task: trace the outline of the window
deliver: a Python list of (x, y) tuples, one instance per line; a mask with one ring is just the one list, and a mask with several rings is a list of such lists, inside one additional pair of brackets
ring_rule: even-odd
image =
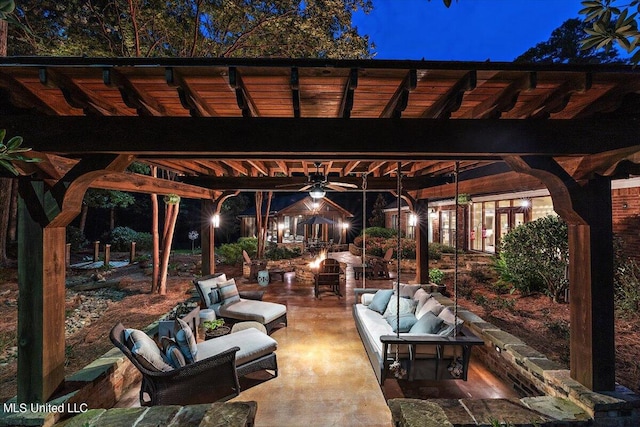
[(440, 211), (440, 239), (442, 244), (451, 246), (455, 246), (455, 229), (456, 225), (455, 220), (455, 211), (453, 210)]

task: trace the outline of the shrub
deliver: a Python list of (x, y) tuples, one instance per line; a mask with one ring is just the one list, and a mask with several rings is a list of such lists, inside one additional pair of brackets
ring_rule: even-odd
[(295, 258), (301, 256), (301, 250), (298, 246), (291, 249), (284, 247), (279, 247), (274, 244), (269, 247), (265, 252), (265, 257), (270, 260), (275, 260), (288, 259)]
[(430, 282), (439, 285), (441, 284), (444, 278), (444, 274), (441, 270), (436, 268), (431, 268), (433, 269), (429, 269), (429, 278)]
[(114, 251), (128, 251), (130, 248), (131, 241), (135, 241), (138, 233), (134, 230), (128, 227), (118, 226), (113, 229), (110, 233), (109, 240), (111, 243), (111, 249)]
[(429, 243), (428, 248), (429, 259), (440, 260), (443, 253), (455, 253), (455, 248), (452, 246), (446, 245), (439, 243)]
[(615, 308), (624, 316), (629, 316), (636, 315), (640, 309), (640, 267), (633, 259), (626, 259), (617, 265), (617, 267), (614, 278), (614, 288)]
[(397, 236), (397, 230), (393, 229), (381, 227), (369, 227), (364, 230), (368, 240), (371, 237), (378, 237), (382, 238), (387, 239)]
[(569, 256), (568, 245), (568, 229), (566, 223), (556, 216), (549, 216), (518, 226), (505, 235), (501, 244), (498, 271), (502, 280), (509, 279), (513, 286), (525, 295), (537, 292), (543, 292), (553, 298), (554, 302), (558, 302), (568, 287), (568, 281), (566, 274)]
[(230, 243), (221, 245), (219, 248), (216, 248), (216, 254), (220, 259), (222, 263), (230, 265), (236, 265), (240, 264), (243, 260), (242, 250), (243, 250), (242, 246), (238, 243)]
[(66, 243), (71, 243), (71, 248), (74, 252), (86, 246), (88, 242), (83, 232), (81, 232), (79, 228), (72, 226), (66, 226)]
[(137, 232), (135, 237), (136, 245), (136, 250), (142, 250), (151, 251), (153, 248), (153, 242), (151, 233), (145, 232)]
[(256, 256), (257, 250), (257, 238), (253, 237), (243, 237), (239, 238), (237, 242), (243, 250), (245, 250), (250, 257), (253, 258)]

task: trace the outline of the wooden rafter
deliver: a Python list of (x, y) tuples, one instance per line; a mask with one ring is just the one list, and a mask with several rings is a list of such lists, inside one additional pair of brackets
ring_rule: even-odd
[(134, 84), (121, 73), (111, 67), (105, 67), (102, 72), (103, 78), (103, 83), (109, 87), (113, 86), (117, 87), (121, 95), (123, 102), (130, 108), (134, 108), (139, 116), (162, 116), (166, 114), (166, 109), (153, 98), (145, 92), (138, 90)]
[(235, 90), (237, 104), (242, 112), (243, 117), (259, 117), (259, 112), (247, 91), (242, 79), (242, 77), (236, 67), (229, 67), (229, 86)]
[(409, 101), (409, 95), (417, 86), (417, 72), (415, 69), (411, 69), (400, 84), (394, 94), (385, 107), (380, 115), (380, 118), (400, 118), (407, 106)]
[(190, 115), (194, 117), (214, 117), (219, 115), (216, 112), (202, 97), (199, 92), (192, 90), (187, 81), (181, 76), (179, 72), (175, 71), (172, 67), (168, 67), (165, 71), (165, 78), (169, 86), (176, 88), (180, 101), (183, 107), (190, 112)]
[(346, 118), (350, 118), (352, 107), (353, 109), (354, 93), (356, 88), (358, 84), (358, 70), (354, 67), (350, 72), (344, 87), (343, 94), (338, 112), (338, 117)]
[(463, 96), (465, 91), (470, 91), (476, 88), (477, 80), (477, 74), (475, 70), (472, 70), (465, 74), (465, 76), (460, 79), (443, 95), (431, 106), (424, 111), (422, 115), (423, 118), (432, 118), (436, 119), (443, 118), (449, 118), (452, 112), (457, 111), (461, 105)]
[(505, 88), (491, 96), (486, 97), (483, 101), (461, 116), (461, 118), (472, 118), (476, 119), (489, 118), (499, 118), (502, 113), (510, 110), (515, 106), (521, 91), (527, 91), (535, 88), (537, 83), (537, 77), (535, 72), (531, 72), (526, 74), (519, 79), (515, 80), (508, 84)]
[(292, 67), (291, 70), (290, 83), (292, 100), (292, 104), (295, 118), (300, 118), (300, 101), (299, 78), (299, 73), (297, 67)]
[(0, 87), (8, 89), (11, 102), (20, 107), (25, 108), (35, 108), (42, 113), (50, 115), (61, 114), (65, 114), (65, 112), (53, 105), (50, 105), (48, 102), (25, 85), (19, 80), (8, 74), (0, 72)]

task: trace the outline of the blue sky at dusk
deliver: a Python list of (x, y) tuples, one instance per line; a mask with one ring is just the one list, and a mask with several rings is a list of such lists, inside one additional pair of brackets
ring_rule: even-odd
[(548, 40), (552, 31), (561, 25), (567, 19), (579, 17), (578, 13), (582, 6), (580, 0), (457, 0), (447, 9), (441, 0), (374, 0), (374, 9), (369, 15), (359, 12), (354, 17), (354, 23), (358, 28), (360, 34), (368, 34), (376, 46), (376, 59), (394, 59), (484, 61), (488, 59), (494, 62), (511, 61), (531, 47)]

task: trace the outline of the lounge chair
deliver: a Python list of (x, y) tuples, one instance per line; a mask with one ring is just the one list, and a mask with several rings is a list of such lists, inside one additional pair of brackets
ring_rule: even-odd
[[(241, 330), (237, 332), (195, 344), (197, 348), (193, 363), (175, 368), (166, 363), (156, 342), (142, 331), (129, 329), (129, 337), (127, 341), (124, 326), (120, 322), (110, 331), (110, 339), (125, 355), (142, 374), (142, 380), (139, 397), (141, 406), (166, 405), (186, 405), (224, 401), (239, 395), (240, 389), (238, 377), (242, 377), (250, 373), (266, 369), (274, 371), (277, 377), (277, 362), (275, 352), (278, 343), (267, 335), (254, 328)], [(132, 338), (134, 333), (137, 340), (136, 348), (133, 352)]]
[[(277, 325), (287, 325), (287, 307), (282, 304), (251, 299), (241, 292), (233, 291), (235, 281), (227, 279), (225, 274), (216, 274), (193, 280), (194, 284), (200, 296), (203, 308), (213, 309), (217, 317), (223, 317), (227, 323), (233, 323), (245, 321), (255, 321), (264, 325), (269, 335)], [(225, 299), (223, 294), (232, 294), (231, 298)], [(231, 292), (226, 292), (227, 288), (231, 288)], [(224, 287), (225, 292), (221, 292)]]

